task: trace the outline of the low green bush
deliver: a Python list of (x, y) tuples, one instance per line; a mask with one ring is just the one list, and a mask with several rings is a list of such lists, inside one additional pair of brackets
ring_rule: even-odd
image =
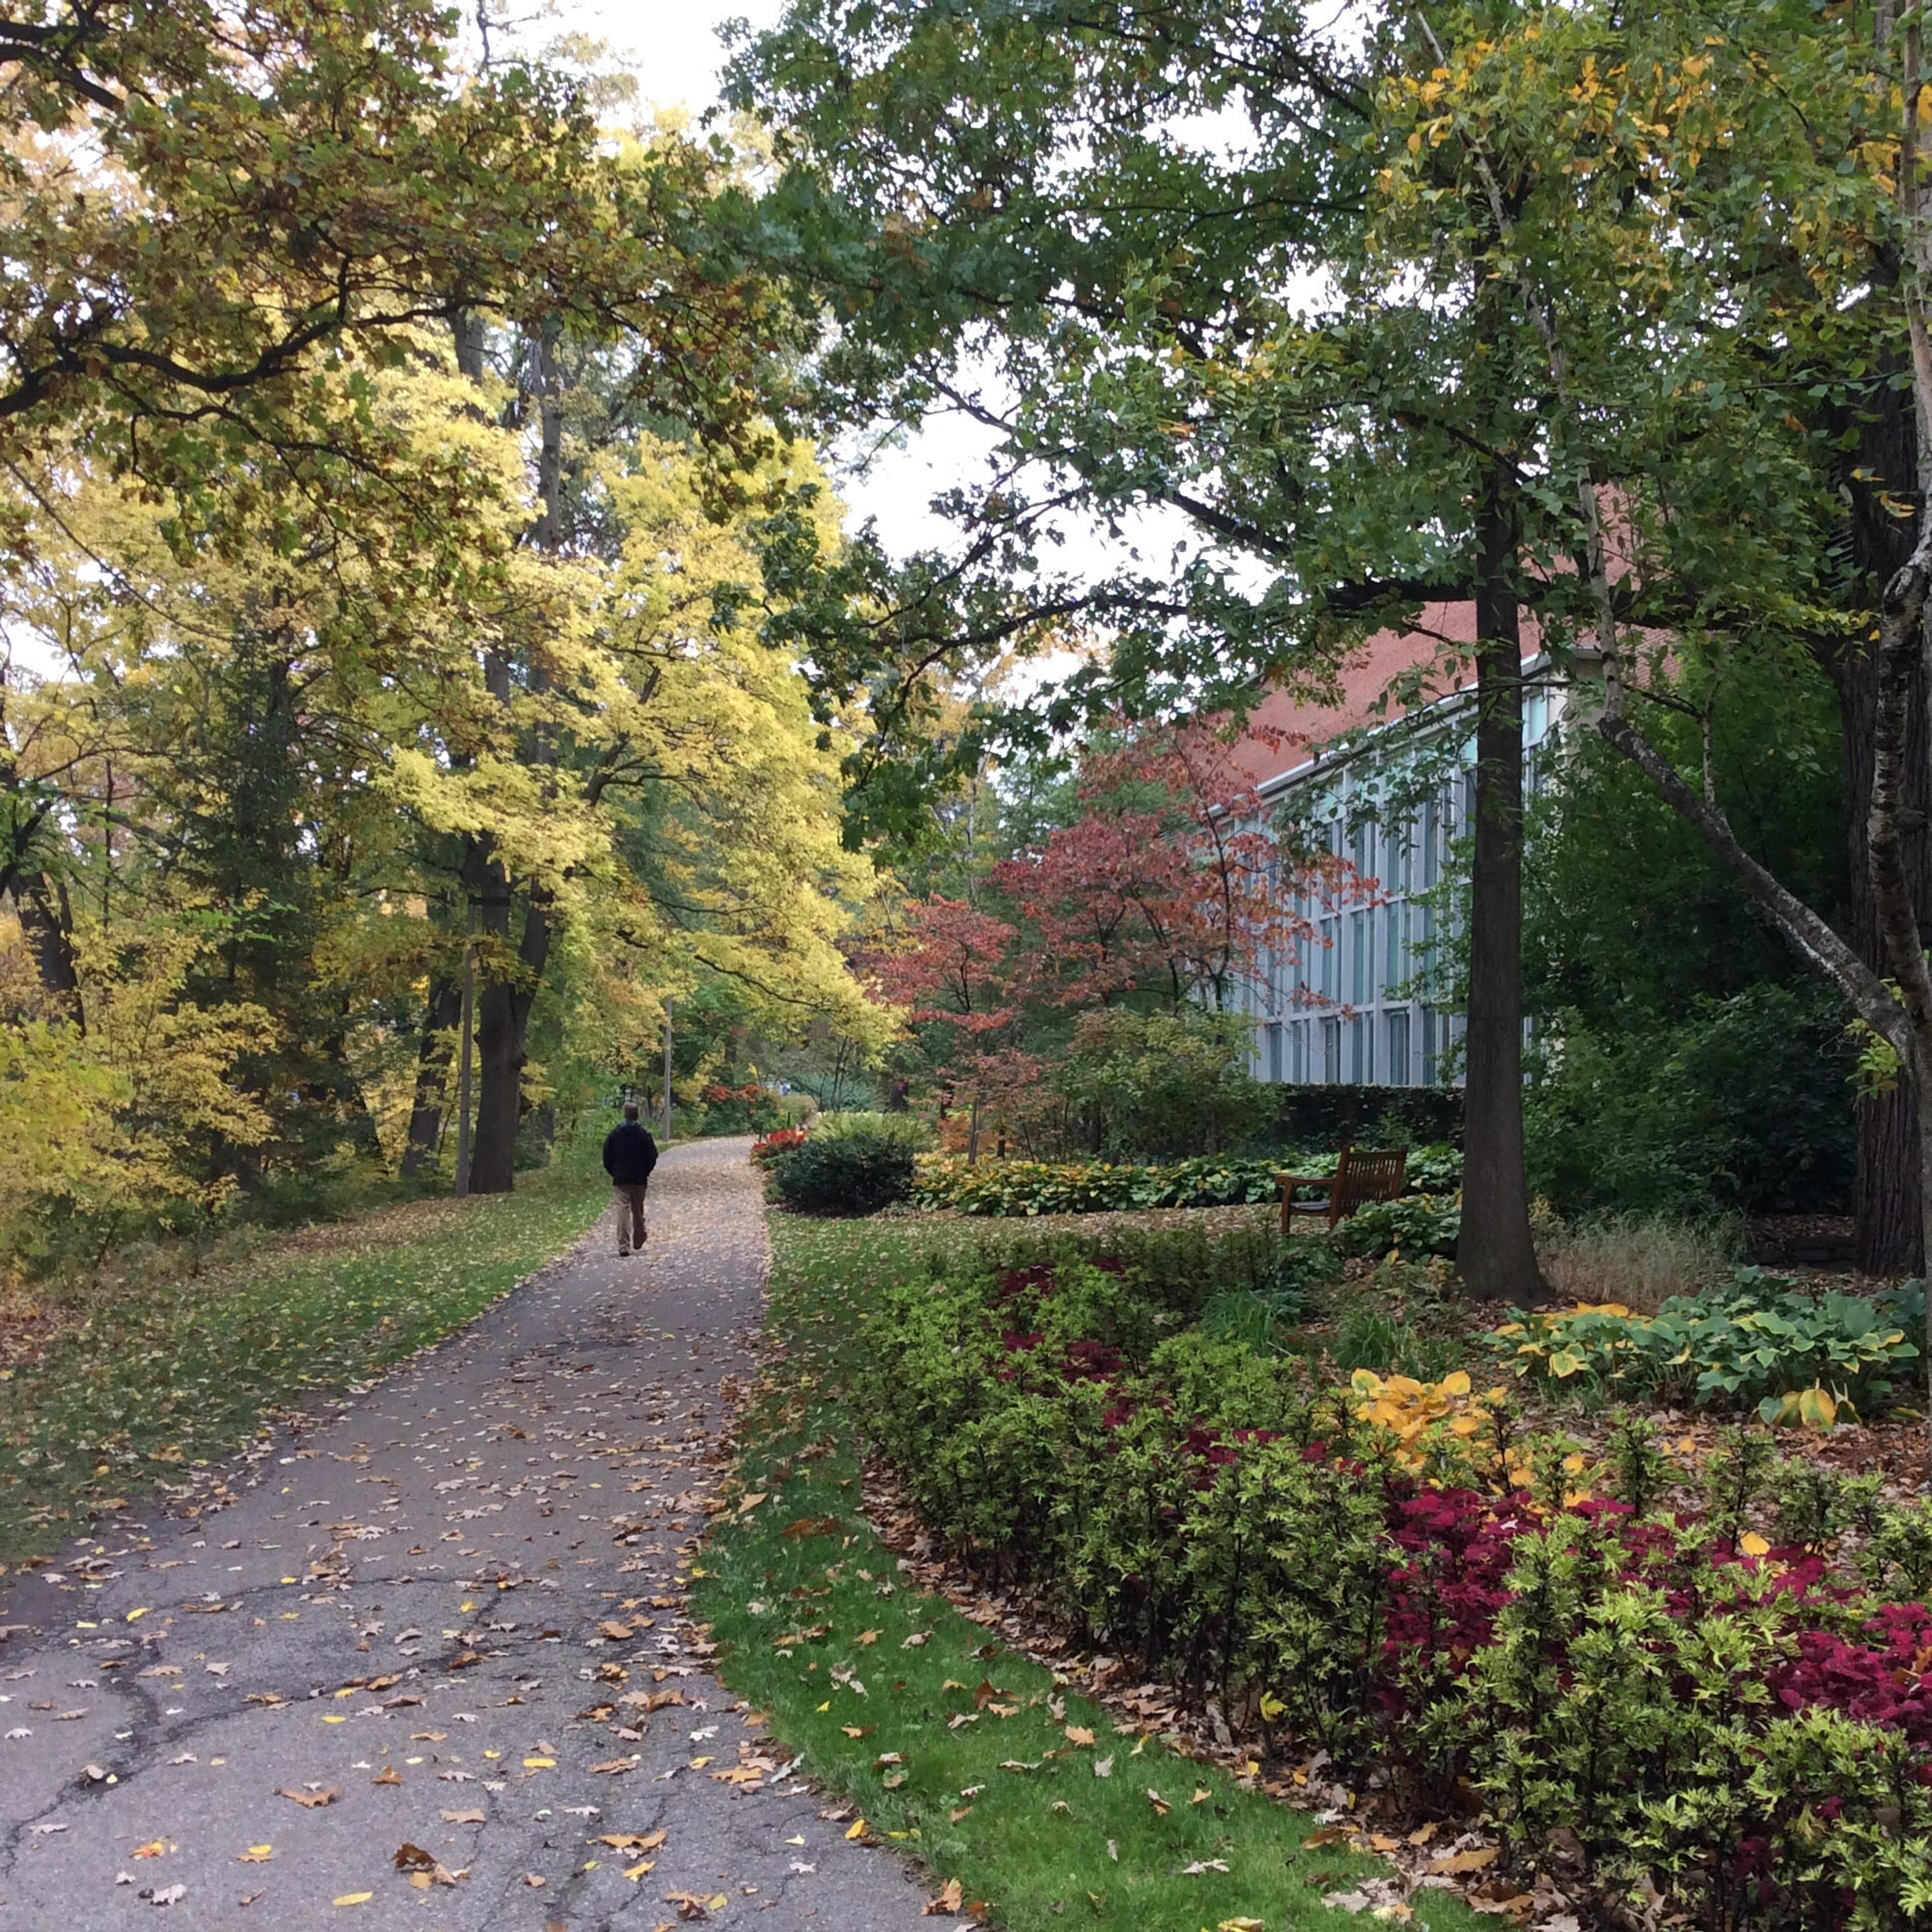
[(913, 1190), (916, 1163), (927, 1132), (923, 1123), (908, 1114), (851, 1113), (822, 1116), (800, 1144), (783, 1149), (765, 1163), (773, 1193), (781, 1204), (796, 1212), (862, 1216), (908, 1198)]
[[(933, 1156), (922, 1161), (914, 1199), (920, 1207), (1003, 1216), (1258, 1204), (1278, 1200), (1276, 1174), (1286, 1171), (1317, 1177), (1333, 1173), (1340, 1157), (1333, 1149), (1316, 1153), (1290, 1152), (1266, 1156), (1204, 1156), (1162, 1166), (1132, 1166), (1100, 1161), (1053, 1162), (1012, 1160), (968, 1163), (958, 1158)], [(1411, 1190), (1453, 1189), (1460, 1178), (1461, 1155), (1447, 1145), (1430, 1145), (1412, 1150), (1406, 1173)], [(1446, 1251), (1454, 1252), (1453, 1232)]]
[(1366, 1204), (1339, 1225), (1329, 1238), (1338, 1252), (1346, 1257), (1377, 1256), (1396, 1250), (1411, 1256), (1437, 1256), (1453, 1258), (1456, 1252), (1461, 1210), (1460, 1196), (1421, 1195)]
[(1522, 1314), (1496, 1330), (1496, 1342), (1530, 1372), (1552, 1382), (1684, 1405), (1722, 1408), (1762, 1405), (1767, 1420), (1782, 1413), (1780, 1397), (1816, 1388), (1865, 1414), (1880, 1404), (1920, 1350), (1915, 1339), (1922, 1328), (1923, 1292), (1916, 1288), (1874, 1299), (1831, 1292), (1815, 1298), (1756, 1269), (1742, 1268), (1722, 1286), (1696, 1295), (1669, 1297), (1652, 1316), (1616, 1303)]

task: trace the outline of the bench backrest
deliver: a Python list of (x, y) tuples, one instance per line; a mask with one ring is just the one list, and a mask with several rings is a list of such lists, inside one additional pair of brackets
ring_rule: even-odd
[(1366, 1203), (1395, 1199), (1403, 1192), (1407, 1148), (1390, 1151), (1359, 1150), (1345, 1146), (1340, 1154), (1330, 1195), (1331, 1219), (1339, 1221)]

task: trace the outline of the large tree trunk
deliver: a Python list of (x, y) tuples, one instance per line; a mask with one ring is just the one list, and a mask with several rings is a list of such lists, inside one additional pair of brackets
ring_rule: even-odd
[(507, 1192), (513, 1190), (515, 1144), (522, 1115), (523, 1076), (530, 1011), (547, 963), (552, 933), (548, 895), (536, 887), (527, 892), (523, 929), (513, 956), (510, 949), (513, 893), (500, 865), (478, 854), (472, 894), (478, 907), (482, 970), (476, 995), (478, 1094), (470, 1176), (471, 1192)]
[(1517, 533), (1505, 478), (1490, 476), (1478, 532), (1480, 552), (1476, 596), (1478, 724), (1468, 976), (1466, 1024), (1466, 1140), (1459, 1270), (1472, 1298), (1528, 1304), (1546, 1297), (1530, 1231), (1522, 1122), (1521, 911), (1522, 820), (1522, 704), (1520, 610), (1516, 586)]
[[(1910, 557), (1916, 535), (1913, 520), (1892, 512), (1918, 488), (1917, 442), (1910, 392), (1883, 377), (1903, 374), (1909, 363), (1902, 356), (1892, 370), (1880, 371), (1858, 407), (1835, 411), (1831, 424), (1840, 436), (1856, 433), (1843, 473), (1852, 554), (1870, 603)], [(1922, 1274), (1924, 1264), (1917, 1108), (1910, 1094), (1904, 1090), (1858, 1102), (1858, 1156), (1855, 1203), (1858, 1268), (1879, 1274)], [(1870, 860), (1869, 836), (1880, 688), (1878, 652), (1870, 641), (1823, 640), (1817, 652), (1838, 698), (1844, 754), (1851, 939), (1862, 959), (1882, 974), (1891, 974)], [(1900, 774), (1900, 853), (1914, 902), (1932, 907), (1932, 757), (1923, 666), (1910, 667), (1906, 740)]]
[(448, 1070), (454, 1053), (451, 1035), (460, 1018), (461, 988), (454, 977), (440, 976), (432, 978), (422, 1029), (416, 1091), (401, 1167), (402, 1174), (410, 1176), (435, 1164), (440, 1146)]

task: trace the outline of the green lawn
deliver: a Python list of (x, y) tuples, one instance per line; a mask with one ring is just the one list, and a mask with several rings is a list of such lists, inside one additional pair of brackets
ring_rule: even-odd
[[(903, 1586), (894, 1558), (859, 1516), (858, 1418), (844, 1402), (843, 1376), (860, 1338), (872, 1284), (913, 1268), (931, 1241), (971, 1242), (974, 1232), (956, 1222), (930, 1232), (889, 1222), (810, 1222), (776, 1216), (769, 1337), (782, 1352), (742, 1418), (736, 1510), (715, 1526), (698, 1571), (695, 1612), (711, 1623), (728, 1684), (773, 1716), (776, 1734), (824, 1786), (852, 1799), (868, 1834), (919, 1856), (938, 1888), (950, 1879), (1008, 1932), (1076, 1924), (1157, 1932), (1355, 1926), (1363, 1920), (1320, 1900), (1387, 1868), (1335, 1846), (1306, 1847), (1317, 1827), (1220, 1770), (1202, 1766), (1114, 1720), (933, 1595)], [(1442, 1932), (1468, 1932), (1483, 1921), (1456, 1896), (1436, 1891), (1416, 1894), (1416, 1922)]]
[(577, 1238), (608, 1202), (608, 1182), (593, 1166), (574, 1162), (520, 1178), (514, 1195), (416, 1203), (280, 1240), (226, 1268), (118, 1295), (55, 1338), (37, 1360), (0, 1375), (0, 1558), (10, 1562), (47, 1550), (115, 1502), (241, 1447), (272, 1414), (361, 1382), (466, 1322)]

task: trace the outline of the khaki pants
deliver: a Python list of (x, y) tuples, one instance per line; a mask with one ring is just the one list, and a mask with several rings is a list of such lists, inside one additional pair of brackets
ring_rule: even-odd
[(648, 1238), (644, 1213), (646, 1188), (643, 1184), (632, 1186), (620, 1185), (615, 1189), (617, 1214), (619, 1256), (628, 1256), (634, 1247), (640, 1250)]

